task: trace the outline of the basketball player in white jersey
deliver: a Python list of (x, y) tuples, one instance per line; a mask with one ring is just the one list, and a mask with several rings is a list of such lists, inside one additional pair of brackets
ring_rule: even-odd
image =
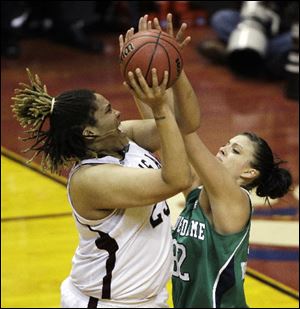
[[(70, 275), (61, 284), (61, 305), (65, 308), (91, 308), (130, 307), (161, 308), (168, 307), (165, 286), (171, 276), (172, 266), (172, 243), (170, 217), (170, 210), (165, 200), (187, 188), (191, 182), (189, 165), (181, 135), (169, 106), (166, 91), (168, 72), (165, 72), (163, 83), (159, 85), (155, 68), (152, 73), (153, 88), (149, 87), (140, 73), (136, 79), (130, 73), (132, 94), (147, 104), (152, 110), (155, 120), (141, 120), (120, 122), (120, 113), (112, 108), (110, 102), (101, 95), (89, 90), (75, 90), (65, 92), (55, 97), (50, 96), (37, 75), (33, 76), (28, 72), (31, 86), (23, 84), (24, 89), (18, 89), (13, 110), (17, 118), (24, 127), (35, 123), (30, 132), (34, 144), (30, 149), (43, 153), (43, 166), (56, 173), (69, 162), (76, 162), (68, 177), (68, 195), (79, 236), (79, 243), (72, 261), (72, 269)], [(155, 151), (160, 144), (163, 163), (159, 162), (150, 151)], [(49, 126), (45, 129), (43, 125), (45, 120), (49, 120)], [(159, 136), (153, 137), (154, 130), (158, 130)]]

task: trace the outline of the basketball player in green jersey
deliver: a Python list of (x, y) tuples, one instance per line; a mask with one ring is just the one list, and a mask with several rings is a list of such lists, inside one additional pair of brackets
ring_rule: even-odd
[[(278, 198), (287, 193), (292, 181), (289, 171), (278, 166), (284, 161), (275, 160), (271, 149), (265, 141), (253, 133), (242, 133), (230, 139), (215, 155), (210, 152), (195, 132), (187, 135), (183, 134), (190, 161), (194, 168), (194, 181), (192, 186), (184, 192), (186, 199), (186, 204), (173, 229), (173, 244), (174, 264), (172, 280), (173, 286), (173, 303), (176, 308), (248, 308), (244, 291), (244, 283), (249, 243), (250, 222), (252, 209), (248, 191), (255, 188), (257, 196), (269, 198)], [(176, 115), (183, 133), (190, 130), (192, 126), (198, 127), (199, 106), (192, 88), (183, 70), (180, 77), (170, 91), (174, 98)], [(151, 113), (142, 102), (136, 100), (139, 109), (144, 118), (151, 118)], [(190, 39), (184, 39), (183, 32), (186, 26), (182, 24), (177, 36), (183, 48)], [(146, 15), (140, 19), (139, 30), (144, 30), (151, 26)], [(169, 33), (173, 35), (172, 17), (170, 13), (167, 18), (168, 24), (167, 29)], [(158, 20), (154, 20), (154, 27), (159, 28)], [(129, 38), (133, 33), (126, 33)]]
[(173, 298), (174, 306), (178, 308), (243, 308), (247, 307), (244, 291), (244, 278), (246, 269), (249, 241), (251, 210), (251, 203), (247, 191), (256, 187), (256, 194), (261, 197), (279, 198), (287, 193), (291, 184), (291, 174), (285, 169), (278, 166), (283, 161), (275, 161), (271, 149), (265, 141), (253, 133), (242, 133), (230, 139), (227, 144), (221, 147), (215, 157), (206, 147), (196, 133), (184, 137), (187, 151), (191, 162), (196, 172), (194, 185), (185, 193), (186, 199), (186, 205), (179, 217), (173, 231), (173, 244), (174, 264), (172, 280), (173, 286)]

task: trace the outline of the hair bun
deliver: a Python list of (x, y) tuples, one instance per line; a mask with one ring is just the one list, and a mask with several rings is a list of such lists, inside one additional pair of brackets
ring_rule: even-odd
[(280, 168), (278, 164), (276, 164), (273, 169), (271, 173), (266, 181), (262, 183), (257, 187), (256, 194), (261, 197), (269, 197), (273, 199), (278, 198), (283, 196), (288, 192), (290, 187), (292, 183), (292, 178), (290, 173), (287, 169), (281, 168)]

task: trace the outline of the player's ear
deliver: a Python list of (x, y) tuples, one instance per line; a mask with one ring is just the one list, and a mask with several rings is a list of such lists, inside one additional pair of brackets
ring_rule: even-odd
[(250, 168), (244, 171), (243, 172), (241, 175), (242, 178), (246, 179), (250, 179), (255, 178), (259, 175), (259, 171), (253, 168)]

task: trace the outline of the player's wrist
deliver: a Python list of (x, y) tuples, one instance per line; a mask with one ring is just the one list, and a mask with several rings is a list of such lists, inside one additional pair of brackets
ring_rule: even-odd
[(154, 119), (157, 121), (166, 119), (169, 113), (168, 105), (167, 104), (163, 104), (163, 105), (154, 106), (152, 109)]

